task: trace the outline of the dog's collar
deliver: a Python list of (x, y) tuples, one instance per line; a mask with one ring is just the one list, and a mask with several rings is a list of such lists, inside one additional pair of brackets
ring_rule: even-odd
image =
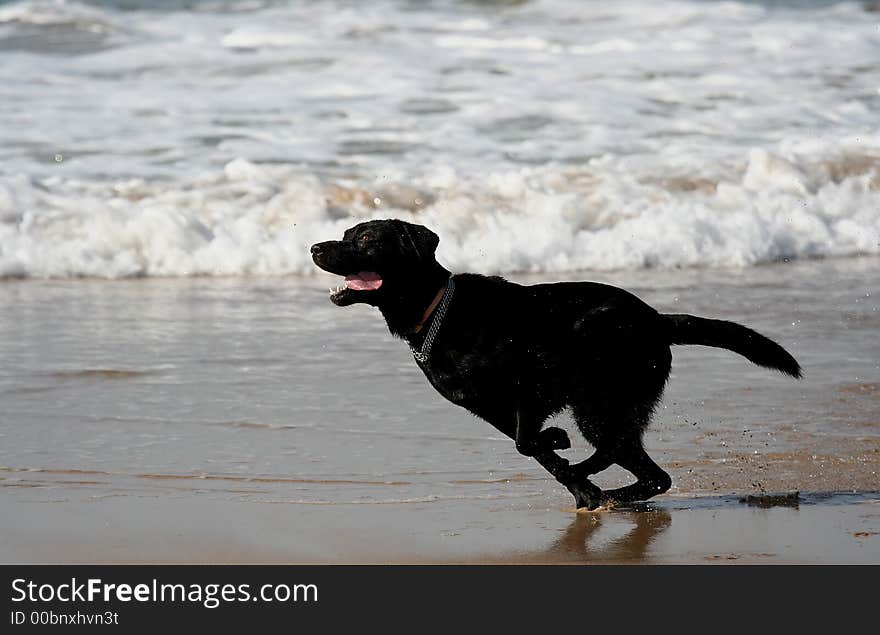
[(442, 294), (438, 293), (431, 305), (427, 309), (425, 315), (414, 331), (419, 332), (428, 316), (433, 312), (430, 325), (420, 347), (417, 349), (410, 342), (410, 348), (417, 362), (424, 363), (429, 358), (431, 349), (435, 338), (444, 318), (454, 292), (455, 286), (453, 275), (448, 278), (447, 284)]
[(448, 286), (448, 282), (447, 285), (439, 289), (432, 301), (425, 311), (421, 319), (412, 330), (413, 335), (414, 334), (420, 333), (425, 323), (432, 315), (446, 293)]

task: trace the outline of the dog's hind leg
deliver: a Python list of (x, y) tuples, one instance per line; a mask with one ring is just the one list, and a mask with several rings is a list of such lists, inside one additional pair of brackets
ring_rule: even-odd
[(577, 480), (560, 481), (570, 492), (574, 496), (576, 508), (579, 509), (585, 508), (591, 510), (595, 509), (601, 505), (605, 499), (604, 492), (587, 478)]
[(645, 500), (665, 492), (670, 488), (672, 483), (671, 478), (665, 471), (650, 458), (642, 446), (640, 440), (617, 455), (614, 462), (632, 473), (637, 479), (636, 483), (616, 489), (603, 491), (603, 502), (626, 503)]
[(591, 391), (574, 394), (572, 412), (579, 429), (586, 439), (597, 451), (585, 461), (570, 467), (574, 479), (582, 479), (616, 464), (633, 474), (637, 480), (632, 485), (602, 492), (603, 502), (625, 503), (647, 499), (667, 491), (671, 486), (671, 478), (644, 451), (642, 436), (662, 395), (672, 360), (667, 345), (659, 346), (648, 341), (642, 349), (634, 339), (626, 356), (606, 358), (602, 376), (589, 376)]
[(569, 466), (570, 473), (573, 480), (585, 479), (610, 467), (614, 462), (614, 458), (607, 452), (599, 448), (588, 458), (576, 464)]

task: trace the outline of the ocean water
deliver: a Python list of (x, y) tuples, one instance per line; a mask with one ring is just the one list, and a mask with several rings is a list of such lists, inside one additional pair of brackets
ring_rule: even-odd
[(428, 224), (441, 235), (439, 258), (454, 270), (559, 274), (584, 269), (608, 270), (689, 267), (743, 267), (787, 259), (880, 254), (880, 15), (872, 2), (623, 2), (307, 1), (98, 1), (25, 0), (0, 3), (0, 276), (40, 278), (315, 274), (306, 247), (366, 218), (395, 216)]

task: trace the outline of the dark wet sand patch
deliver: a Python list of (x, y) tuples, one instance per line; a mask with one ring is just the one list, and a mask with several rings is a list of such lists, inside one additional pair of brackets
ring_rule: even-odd
[(765, 508), (776, 507), (790, 507), (797, 508), (800, 501), (799, 496), (799, 492), (792, 492), (788, 493), (781, 493), (750, 495), (740, 498), (740, 502), (744, 503), (749, 506)]
[(846, 384), (838, 388), (840, 392), (848, 394), (880, 398), (880, 383), (855, 383), (851, 384)]

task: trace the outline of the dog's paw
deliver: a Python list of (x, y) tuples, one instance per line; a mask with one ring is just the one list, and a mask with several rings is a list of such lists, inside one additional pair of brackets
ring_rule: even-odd
[(575, 498), (575, 504), (577, 509), (595, 510), (609, 502), (605, 499), (603, 491), (589, 480), (585, 479), (576, 483), (569, 483), (566, 486)]
[(569, 449), (571, 445), (570, 439), (566, 431), (557, 427), (550, 427), (543, 430), (539, 433), (539, 438), (538, 443), (542, 448), (550, 450), (562, 450)]

